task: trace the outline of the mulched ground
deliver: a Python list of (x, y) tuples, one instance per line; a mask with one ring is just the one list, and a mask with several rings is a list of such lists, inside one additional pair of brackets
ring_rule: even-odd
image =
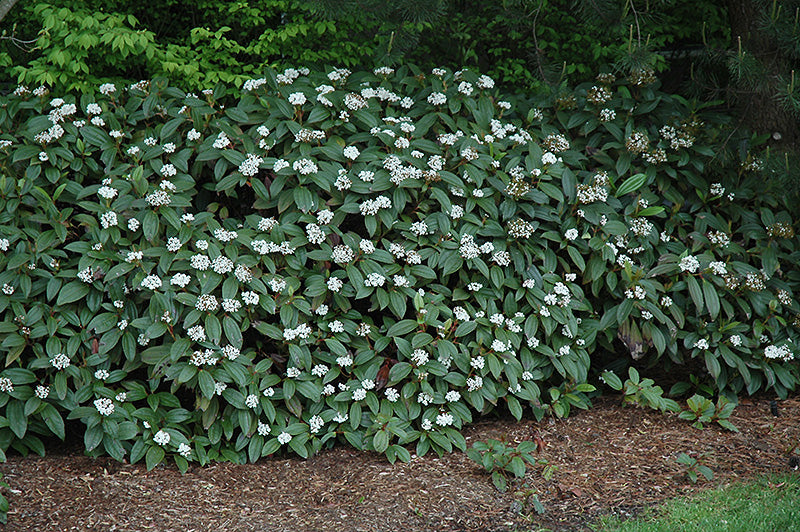
[[(200, 531), (213, 530), (236, 531), (449, 531), (586, 530), (603, 514), (633, 515), (675, 496), (761, 474), (797, 471), (797, 460), (788, 453), (800, 443), (800, 397), (777, 402), (779, 417), (772, 416), (769, 399), (744, 399), (730, 419), (742, 432), (734, 433), (712, 425), (699, 431), (675, 416), (618, 404), (618, 399), (611, 397), (599, 400), (590, 411), (581, 411), (566, 420), (480, 421), (464, 431), (470, 442), (492, 438), (518, 442), (540, 438), (546, 443), (539, 456), (555, 468), (548, 481), (543, 474), (544, 465), (530, 468), (525, 481), (534, 488), (547, 512), (538, 516), (519, 494), (496, 492), (487, 474), (462, 453), (414, 458), (410, 463), (390, 465), (382, 457), (339, 447), (309, 459), (274, 459), (248, 465), (219, 464), (203, 468), (193, 467), (184, 476), (171, 467), (160, 467), (148, 473), (145, 467), (74, 455), (50, 455), (46, 457), (10, 457), (0, 468), (11, 489), (5, 489), (11, 505), (7, 530)], [(714, 481), (691, 484), (675, 459), (681, 451), (696, 456), (706, 453), (706, 464), (714, 470)]]

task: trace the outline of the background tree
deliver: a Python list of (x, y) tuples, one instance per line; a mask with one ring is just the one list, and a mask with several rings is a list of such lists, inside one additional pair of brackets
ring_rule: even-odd
[(3, 21), (6, 32), (33, 42), (26, 46), (7, 38), (0, 41), (0, 65), (9, 90), (18, 82), (83, 90), (98, 85), (102, 79), (133, 80), (163, 75), (189, 90), (205, 89), (220, 81), (237, 87), (267, 67), (339, 65), (353, 69), (370, 69), (379, 64), (415, 63), (426, 69), (447, 64), (477, 69), (493, 77), (506, 91), (530, 94), (592, 79), (601, 65), (608, 64), (617, 75), (652, 71), (662, 77), (665, 91), (721, 106), (736, 117), (719, 160), (741, 160), (749, 152), (770, 148), (764, 155), (765, 167), (779, 186), (797, 188), (800, 97), (800, 83), (795, 79), (800, 51), (800, 0), (740, 0), (684, 2), (676, 0), (506, 0), (496, 3), (456, 0), (382, 2), (375, 0), (244, 0), (236, 1), (198, 0), (186, 6), (177, 0), (165, 0), (154, 5), (128, 0), (50, 0), (50, 4), (21, 0)]

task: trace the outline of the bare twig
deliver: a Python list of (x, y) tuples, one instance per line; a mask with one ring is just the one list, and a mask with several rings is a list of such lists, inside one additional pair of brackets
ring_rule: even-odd
[(8, 40), (17, 47), (26, 52), (30, 52), (33, 48), (32, 46), (36, 43), (37, 39), (26, 40), (16, 37), (13, 31), (11, 36), (4, 35), (0, 35), (0, 40)]
[(630, 7), (633, 14), (636, 26), (637, 34), (637, 43), (640, 48), (641, 46), (641, 34), (638, 13), (634, 4), (633, 0), (628, 0), (628, 4)]
[(541, 1), (538, 6), (533, 13), (534, 14), (532, 24), (532, 35), (534, 42), (534, 46), (537, 65), (537, 68), (542, 79), (545, 83), (549, 83), (543, 69), (541, 57), (541, 53), (538, 45), (537, 30), (537, 19), (542, 7)]

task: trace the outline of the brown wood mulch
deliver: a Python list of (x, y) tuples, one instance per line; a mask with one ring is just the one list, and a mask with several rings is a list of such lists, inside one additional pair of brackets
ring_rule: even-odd
[[(93, 459), (73, 454), (38, 457), (11, 456), (0, 468), (10, 488), (4, 490), (10, 502), (7, 531), (49, 530), (160, 531), (449, 531), (586, 530), (601, 514), (633, 515), (675, 496), (761, 474), (798, 471), (791, 450), (800, 444), (800, 397), (777, 402), (779, 417), (772, 415), (768, 399), (743, 399), (730, 419), (742, 432), (734, 433), (713, 425), (698, 431), (673, 415), (619, 404), (618, 399), (611, 397), (598, 400), (592, 410), (578, 412), (566, 420), (480, 421), (464, 430), (469, 442), (493, 438), (516, 442), (541, 438), (545, 445), (538, 457), (547, 461), (553, 475), (546, 479), (543, 465), (529, 468), (525, 482), (534, 489), (547, 512), (538, 516), (520, 493), (497, 493), (485, 471), (460, 452), (440, 457), (429, 455), (392, 466), (382, 457), (342, 447), (323, 452), (307, 461), (293, 458), (270, 459), (247, 465), (217, 464), (203, 468), (193, 467), (183, 476), (174, 467), (159, 467), (148, 473), (143, 465), (121, 464), (109, 459)], [(675, 459), (682, 451), (696, 457), (705, 454), (705, 462), (714, 472), (714, 481), (691, 484)]]

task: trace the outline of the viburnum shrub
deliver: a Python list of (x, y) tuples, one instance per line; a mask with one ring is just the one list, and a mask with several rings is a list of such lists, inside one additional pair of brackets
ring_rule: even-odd
[(606, 350), (671, 366), (703, 367), (719, 390), (788, 392), (799, 380), (794, 354), (798, 239), (779, 199), (764, 192), (753, 157), (723, 177), (706, 173), (716, 132), (688, 102), (656, 91), (651, 73), (637, 72), (621, 82), (602, 74), (597, 82), (537, 103), (498, 96), (491, 79), (473, 72), (383, 67), (370, 72), (288, 70), (246, 82), (241, 99), (227, 98), (225, 86), (189, 95), (158, 80), (120, 87), (107, 83), (80, 99), (21, 87), (0, 101), (0, 343), (6, 356), (0, 376), (0, 448), (43, 452), (42, 436), (65, 436), (64, 417), (84, 422), (86, 451), (156, 465), (169, 453), (183, 471), (190, 462), (255, 460), (287, 448), (304, 457), (338, 441), (407, 461), (411, 443), (419, 454), (466, 448), (460, 429), (477, 415), (505, 409), (519, 419), (529, 407), (539, 417), (549, 410), (546, 401), (566, 393), (572, 404), (584, 404), (593, 357)]

